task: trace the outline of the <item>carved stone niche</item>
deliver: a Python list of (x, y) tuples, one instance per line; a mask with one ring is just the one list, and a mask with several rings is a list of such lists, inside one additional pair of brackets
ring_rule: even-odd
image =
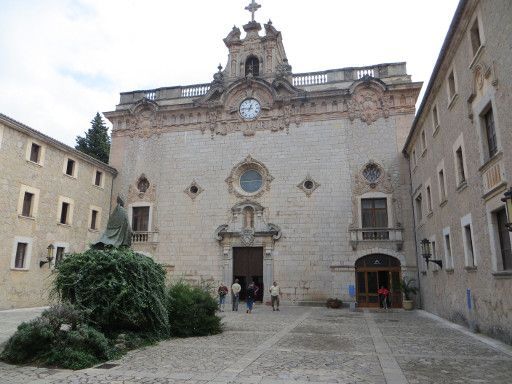
[(222, 243), (226, 237), (231, 239), (231, 244), (239, 244), (243, 246), (253, 246), (256, 240), (259, 242), (273, 242), (279, 240), (281, 236), (281, 231), (278, 225), (265, 222), (264, 213), (264, 207), (258, 203), (250, 200), (245, 200), (232, 207), (231, 212), (231, 216), (229, 224), (220, 225), (215, 232), (215, 239)]
[[(252, 158), (249, 154), (245, 159), (233, 167), (229, 175), (225, 180), (228, 185), (228, 191), (236, 196), (240, 198), (258, 198), (266, 191), (270, 191), (270, 185), (274, 178), (271, 175), (267, 167), (262, 163)], [(252, 181), (246, 182), (243, 177), (251, 173), (253, 176), (252, 184), (248, 184)]]

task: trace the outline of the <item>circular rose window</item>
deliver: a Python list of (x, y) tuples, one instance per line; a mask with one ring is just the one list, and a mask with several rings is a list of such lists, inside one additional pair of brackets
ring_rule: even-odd
[(253, 169), (251, 169), (246, 171), (241, 175), (240, 180), (240, 186), (242, 190), (248, 193), (252, 193), (256, 192), (261, 189), (263, 183), (263, 179), (261, 174)]

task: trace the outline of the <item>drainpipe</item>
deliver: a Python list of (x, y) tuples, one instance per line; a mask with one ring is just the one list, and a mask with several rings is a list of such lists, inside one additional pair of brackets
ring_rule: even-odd
[(415, 252), (417, 264), (417, 278), (419, 294), (418, 306), (423, 310), (422, 303), (422, 293), (421, 289), (420, 270), (420, 260), (418, 260), (418, 251), (417, 253), (418, 248), (416, 228), (416, 220), (414, 206), (412, 192), (413, 194), (412, 179), (412, 174), (410, 158), (408, 154), (404, 152), (404, 157), (407, 159), (408, 163), (409, 175), (410, 181), (409, 185), (410, 189), (410, 201), (412, 210), (413, 220), (413, 229)]

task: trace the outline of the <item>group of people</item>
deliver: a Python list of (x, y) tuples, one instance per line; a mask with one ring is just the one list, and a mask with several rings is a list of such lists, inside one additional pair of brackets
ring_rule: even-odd
[[(245, 292), (246, 296), (246, 304), (247, 308), (246, 313), (252, 313), (254, 302), (260, 288), (252, 281), (247, 287)], [(238, 279), (235, 280), (231, 287), (232, 311), (238, 311), (240, 299), (241, 286)], [(271, 302), (273, 311), (279, 311), (279, 306), (280, 288), (275, 280), (269, 290), (271, 297)], [(225, 301), (229, 291), (228, 287), (223, 283), (221, 283), (218, 289), (219, 301), (219, 308), (222, 313), (225, 308)]]

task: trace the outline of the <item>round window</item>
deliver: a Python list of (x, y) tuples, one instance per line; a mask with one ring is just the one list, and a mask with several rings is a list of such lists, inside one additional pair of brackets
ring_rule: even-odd
[(192, 194), (197, 194), (198, 192), (198, 187), (194, 185), (189, 188), (191, 189), (189, 189)]
[(310, 180), (306, 180), (303, 185), (305, 189), (309, 190), (313, 189), (314, 185), (314, 183)]
[(260, 173), (255, 170), (251, 169), (243, 173), (240, 178), (240, 185), (243, 191), (249, 193), (253, 193), (258, 191), (262, 186), (263, 181)]

